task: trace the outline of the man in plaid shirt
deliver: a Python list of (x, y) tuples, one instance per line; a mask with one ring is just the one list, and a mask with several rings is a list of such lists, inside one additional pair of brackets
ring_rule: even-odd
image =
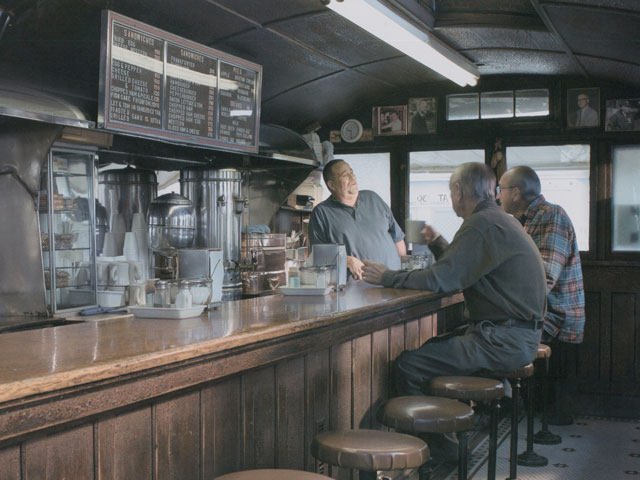
[(534, 170), (526, 166), (519, 166), (511, 169), (501, 176), (498, 187), (498, 196), (505, 211), (519, 219), (538, 247), (545, 267), (547, 286), (547, 309), (543, 329), (542, 342), (550, 345), (552, 349), (551, 363), (551, 375), (556, 381), (555, 395), (556, 399), (555, 410), (549, 423), (556, 424), (572, 424), (571, 410), (569, 406), (571, 382), (568, 374), (573, 364), (575, 377), (575, 346), (583, 341), (585, 318), (583, 280), (579, 252), (574, 228), (570, 219), (562, 207), (547, 202), (541, 192), (541, 183)]

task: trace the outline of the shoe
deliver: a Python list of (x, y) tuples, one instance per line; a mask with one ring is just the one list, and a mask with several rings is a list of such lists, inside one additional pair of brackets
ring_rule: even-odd
[(431, 459), (436, 463), (457, 463), (458, 459), (458, 441), (454, 434), (431, 434), (429, 436), (428, 443), (431, 455)]

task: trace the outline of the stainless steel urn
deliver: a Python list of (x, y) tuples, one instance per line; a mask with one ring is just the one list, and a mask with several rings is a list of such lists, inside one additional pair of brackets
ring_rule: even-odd
[(157, 179), (154, 171), (127, 167), (123, 169), (108, 170), (99, 173), (98, 196), (99, 201), (106, 209), (108, 217), (108, 224), (112, 230), (116, 224), (115, 218), (119, 213), (124, 222), (125, 231), (131, 231), (133, 214), (140, 213), (145, 217), (151, 201), (157, 196)]
[(182, 194), (193, 202), (196, 213), (196, 230), (194, 248), (220, 248), (223, 252), (225, 270), (224, 287), (230, 287), (241, 286), (241, 277), (238, 267), (241, 262), (241, 236), (244, 213), (247, 201), (242, 194), (242, 173), (235, 169), (215, 169), (191, 168), (182, 170), (180, 181)]

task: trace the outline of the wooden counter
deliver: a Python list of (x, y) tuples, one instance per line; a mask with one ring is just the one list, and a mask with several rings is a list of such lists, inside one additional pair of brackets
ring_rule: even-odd
[(273, 466), (313, 469), (307, 449), (313, 435), (322, 429), (376, 426), (371, 410), (387, 397), (390, 362), (405, 348), (414, 348), (434, 334), (437, 322), (434, 314), (447, 308), (459, 315), (461, 295), (446, 296), (420, 291), (387, 289), (353, 281), (342, 292), (320, 297), (274, 295), (226, 303), (200, 317), (180, 320), (144, 319), (129, 316), (65, 326), (0, 335), (0, 478), (156, 478), (206, 479), (233, 470)]

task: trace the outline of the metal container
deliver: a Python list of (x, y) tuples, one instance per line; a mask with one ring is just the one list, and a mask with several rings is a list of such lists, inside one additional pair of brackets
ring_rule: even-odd
[(196, 228), (194, 248), (220, 248), (223, 253), (225, 272), (224, 287), (240, 286), (239, 272), (237, 268), (241, 261), (241, 236), (243, 221), (243, 215), (248, 203), (242, 194), (242, 175), (240, 171), (233, 169), (223, 169), (215, 170), (199, 168), (182, 169), (180, 181), (182, 195), (192, 201), (196, 212)]
[(154, 171), (127, 167), (123, 169), (110, 170), (99, 173), (98, 199), (106, 209), (108, 217), (108, 225), (113, 229), (115, 215), (120, 214), (124, 220), (125, 231), (131, 231), (133, 214), (140, 213), (146, 216), (148, 208), (152, 201), (157, 195), (157, 179)]
[(175, 255), (178, 249), (191, 247), (194, 241), (195, 229), (195, 213), (191, 201), (181, 195), (170, 193), (156, 198), (150, 204), (147, 217), (149, 248), (153, 251), (169, 255)]

